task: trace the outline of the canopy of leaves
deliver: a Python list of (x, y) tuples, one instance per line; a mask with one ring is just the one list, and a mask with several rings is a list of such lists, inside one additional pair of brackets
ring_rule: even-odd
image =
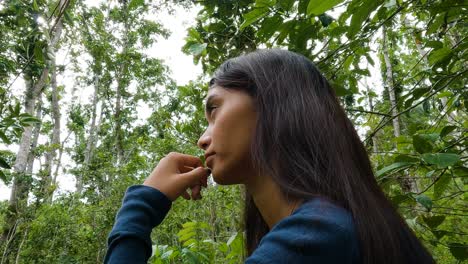
[[(460, 263), (468, 258), (467, 235), (468, 134), (467, 51), (467, 2), (455, 0), (305, 0), (105, 1), (93, 8), (80, 1), (36, 0), (21, 1), (10, 0), (0, 4), (0, 181), (11, 188), (20, 181), (25, 195), (14, 211), (7, 201), (0, 203), (0, 251), (6, 263), (91, 263), (102, 262), (106, 248), (106, 239), (126, 188), (143, 180), (161, 158), (173, 150), (201, 157), (203, 153), (195, 145), (206, 126), (203, 102), (207, 89), (205, 81), (224, 60), (260, 48), (281, 48), (297, 52), (311, 59), (329, 80), (362, 138), (371, 159), (378, 183), (434, 257), (438, 263)], [(177, 200), (167, 218), (153, 233), (153, 255), (149, 263), (241, 263), (243, 258), (243, 231), (241, 222), (242, 194), (240, 186), (218, 186), (212, 183), (199, 203)], [(163, 61), (147, 52), (158, 39), (169, 36), (171, 28), (164, 28), (156, 18), (161, 10), (170, 12), (175, 6), (198, 9), (195, 24), (187, 26), (183, 51), (204, 69), (204, 74), (186, 85), (176, 84)], [(52, 97), (73, 97), (70, 104), (61, 104), (62, 126), (60, 147), (52, 144), (54, 124)], [(52, 164), (56, 176), (73, 178), (77, 183), (76, 192), (60, 193), (56, 191), (58, 182), (48, 181), (47, 164)], [(25, 174), (19, 174), (15, 164), (20, 146), (28, 129), (31, 133)], [(46, 77), (32, 112), (27, 111), (29, 95), (22, 92), (41, 82), (41, 75)], [(58, 88), (55, 94), (52, 89), (52, 71), (62, 80), (70, 77), (74, 80)], [(77, 100), (80, 94), (90, 94), (88, 101)], [(62, 35), (56, 34), (59, 20), (63, 26)], [(51, 44), (55, 36), (61, 36), (55, 48)], [(51, 153), (55, 151), (56, 159), (50, 162)], [(42, 199), (49, 193), (54, 199)]]

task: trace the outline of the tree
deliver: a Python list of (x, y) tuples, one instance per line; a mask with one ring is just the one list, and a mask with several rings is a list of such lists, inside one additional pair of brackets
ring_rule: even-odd
[[(58, 0), (10, 1), (0, 3), (0, 151), (0, 179), (15, 190), (14, 208), (10, 208), (10, 201), (0, 202), (0, 226), (3, 236), (0, 242), (1, 262), (76, 263), (102, 262), (106, 249), (106, 239), (126, 188), (142, 181), (168, 152), (177, 151), (203, 158), (203, 153), (195, 144), (206, 127), (203, 103), (210, 75), (225, 60), (256, 49), (274, 47), (292, 50), (310, 58), (330, 81), (369, 152), (379, 184), (439, 263), (460, 263), (467, 259), (465, 208), (468, 165), (466, 67), (467, 28), (463, 2), (455, 0), (412, 1), (382, 0), (319, 1), (315, 0), (161, 1), (123, 0), (92, 3)], [(177, 200), (163, 223), (152, 233), (154, 253), (150, 263), (238, 263), (242, 261), (244, 236), (240, 216), (243, 189), (239, 186), (218, 186), (211, 181), (200, 202)], [(170, 12), (175, 5), (200, 8), (195, 25), (188, 27), (184, 51), (203, 67), (205, 74), (185, 85), (179, 85), (161, 60), (152, 56), (149, 51), (158, 38), (167, 37), (171, 28), (164, 28), (157, 19), (161, 12)], [(76, 191), (55, 192), (59, 179), (75, 179)], [(16, 90), (23, 79), (28, 96), (21, 96)], [(66, 55), (63, 65), (59, 58), (62, 53)]]

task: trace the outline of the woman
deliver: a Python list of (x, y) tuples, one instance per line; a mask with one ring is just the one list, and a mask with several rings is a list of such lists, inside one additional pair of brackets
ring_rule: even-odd
[[(205, 151), (206, 163), (218, 185), (244, 184), (246, 188), (245, 218), (247, 259), (244, 263), (435, 263), (431, 256), (415, 236), (380, 189), (374, 177), (367, 154), (352, 124), (345, 114), (328, 82), (307, 58), (292, 52), (281, 50), (261, 50), (226, 61), (218, 70), (210, 83), (206, 105), (207, 130), (199, 139), (198, 146)], [(199, 158), (179, 153), (172, 153), (162, 159), (143, 185), (129, 187), (109, 238), (109, 249), (105, 261), (111, 263), (145, 263), (151, 254), (150, 231), (163, 220), (171, 206), (171, 202), (181, 196), (187, 199), (201, 199), (200, 186), (206, 186), (208, 172)], [(186, 192), (188, 187), (192, 189), (191, 196)]]

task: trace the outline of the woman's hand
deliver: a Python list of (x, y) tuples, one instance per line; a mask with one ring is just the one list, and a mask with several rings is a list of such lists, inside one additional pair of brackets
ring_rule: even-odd
[(161, 159), (156, 167), (150, 175), (144, 182), (143, 185), (149, 186), (157, 189), (163, 193), (172, 201), (176, 200), (181, 194), (185, 199), (189, 200), (190, 196), (187, 191), (187, 187), (191, 189), (191, 197), (193, 200), (197, 200), (201, 199), (201, 186), (207, 187), (207, 180), (209, 173), (209, 169), (203, 167), (202, 161), (197, 157), (175, 152), (171, 152), (162, 159)]

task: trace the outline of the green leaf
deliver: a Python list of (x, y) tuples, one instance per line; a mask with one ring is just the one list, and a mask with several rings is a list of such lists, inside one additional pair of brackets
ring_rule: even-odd
[(441, 14), (437, 14), (439, 15), (435, 18), (434, 18), (432, 23), (428, 26), (428, 30), (426, 31), (426, 35), (431, 35), (431, 34), (436, 32), (444, 22), (444, 19), (445, 15)]
[(269, 17), (265, 18), (258, 32), (258, 35), (262, 37), (264, 41), (268, 41), (279, 27), (282, 23), (283, 19), (279, 16), (272, 16), (274, 17)]
[(182, 255), (188, 258), (185, 260), (189, 262), (187, 263), (194, 264), (200, 264), (202, 263), (199, 259), (195, 253), (186, 248), (183, 248), (182, 251)]
[(178, 234), (180, 242), (181, 241), (186, 241), (194, 237), (196, 234), (195, 230), (191, 230), (190, 232), (185, 233), (181, 235), (180, 233)]
[(420, 161), (421, 160), (417, 157), (414, 157), (409, 155), (403, 154), (402, 154), (395, 157), (394, 162), (409, 162), (416, 163)]
[(422, 159), (426, 162), (430, 164), (437, 165), (438, 168), (445, 168), (453, 165), (460, 160), (460, 156), (458, 154), (450, 153), (427, 153), (422, 155)]
[(429, 137), (425, 134), (418, 134), (413, 136), (413, 145), (415, 150), (420, 153), (427, 153), (432, 151), (433, 147)]
[(39, 11), (39, 8), (36, 0), (33, 0), (33, 10), (35, 11)]
[(450, 133), (458, 127), (456, 126), (448, 125), (450, 126), (446, 126), (441, 130), (440, 134), (440, 138), (442, 138), (449, 134)]
[(241, 25), (239, 29), (242, 30), (257, 21), (264, 17), (267, 14), (268, 10), (269, 9), (263, 8), (255, 8), (255, 9), (248, 13), (244, 15), (243, 14), (244, 21)]
[(207, 45), (207, 43), (200, 44), (198, 43), (196, 44), (192, 44), (192, 45), (188, 47), (188, 52), (191, 54), (196, 56), (200, 54), (206, 49)]
[(295, 0), (279, 0), (278, 3), (278, 5), (282, 7), (285, 11), (290, 11), (293, 6), (295, 2)]
[(424, 194), (421, 194), (416, 196), (416, 201), (426, 208), (429, 212), (431, 210), (432, 206), (432, 201), (428, 196)]
[(279, 44), (283, 43), (284, 40), (296, 26), (297, 22), (296, 20), (289, 20), (281, 25), (279, 29), (279, 33), (280, 32), (277, 38), (277, 44)]
[(353, 94), (353, 92), (351, 90), (347, 89), (343, 86), (340, 84), (331, 81), (330, 84), (333, 89), (334, 89), (337, 96), (344, 96)]
[(436, 49), (439, 49), (443, 47), (443, 43), (440, 41), (433, 41), (435, 40), (426, 42), (425, 46), (428, 47)]
[(45, 60), (44, 54), (41, 47), (39, 46), (41, 45), (36, 45), (34, 48), (34, 56), (37, 61), (44, 64)]
[(456, 167), (452, 169), (453, 173), (456, 177), (468, 177), (468, 168), (464, 167)]
[(128, 5), (128, 9), (131, 10), (136, 9), (140, 6), (143, 6), (144, 4), (144, 0), (132, 0)]
[(20, 114), (20, 109), (21, 107), (19, 102), (15, 105), (15, 109), (14, 112), (16, 116), (19, 116)]
[(226, 244), (229, 246), (231, 245), (231, 244), (237, 236), (239, 234), (237, 232), (233, 234), (228, 240)]
[(371, 56), (367, 53), (366, 52), (365, 56), (370, 64), (373, 66), (375, 65), (375, 63)]
[(163, 259), (169, 259), (172, 254), (174, 251), (175, 250), (169, 250), (165, 252), (164, 252), (161, 257)]
[(441, 98), (447, 97), (451, 97), (453, 96), (453, 92), (449, 91), (444, 91), (439, 93), (438, 93), (436, 97), (436, 98), (440, 99)]
[(7, 181), (7, 180), (6, 176), (2, 170), (0, 170), (0, 180), (2, 180), (5, 184)]
[(3, 141), (4, 143), (8, 145), (12, 143), (11, 142), (8, 138), (4, 133), (5, 132), (0, 131), (0, 137)]
[(450, 243), (449, 246), (450, 251), (455, 258), (461, 261), (468, 259), (468, 245), (459, 243)]
[(397, 162), (383, 168), (376, 172), (376, 176), (379, 177), (380, 177), (386, 174), (391, 171), (398, 169), (405, 168), (409, 167), (415, 164), (414, 162)]
[(429, 87), (421, 87), (423, 88), (418, 88), (414, 89), (412, 93), (411, 92), (412, 96), (412, 100), (415, 100), (421, 98), (421, 96), (422, 96), (431, 90), (431, 88)]
[(357, 32), (362, 29), (362, 23), (369, 17), (370, 13), (376, 9), (377, 7), (381, 5), (382, 1), (383, 0), (364, 0), (360, 6), (354, 10), (354, 12), (352, 16), (350, 26), (348, 32), (348, 38), (353, 39)]
[(2, 158), (4, 157), (0, 157), (0, 167), (7, 169), (11, 169), (11, 166)]
[(434, 185), (434, 198), (436, 199), (441, 197), (444, 192), (447, 188), (452, 178), (450, 174), (444, 173), (445, 174), (441, 175)]
[(434, 235), (435, 235), (438, 240), (439, 240), (444, 236), (450, 233), (444, 230), (431, 230)]
[(453, 55), (452, 50), (447, 47), (443, 47), (443, 48), (438, 49), (431, 52), (428, 57), (428, 60), (431, 65), (437, 64), (437, 63), (442, 61), (445, 60), (451, 56)]
[(253, 9), (249, 12), (247, 14), (243, 15), (244, 21), (241, 25), (239, 29), (240, 30), (242, 30), (247, 27), (264, 17), (270, 12), (270, 8), (274, 3), (270, 1), (264, 1), (266, 0), (260, 1), (258, 0), (255, 5)]
[(426, 224), (432, 229), (434, 229), (436, 228), (445, 220), (446, 216), (440, 215), (434, 215), (436, 216), (424, 217), (423, 215), (423, 219)]
[(396, 6), (396, 0), (388, 0), (386, 4), (384, 6), (389, 9), (395, 6)]
[(348, 71), (350, 66), (354, 59), (354, 57), (355, 56), (351, 55), (347, 57), (343, 65), (343, 69), (347, 71)]
[(432, 229), (434, 229), (441, 225), (444, 221), (445, 219), (445, 215), (436, 215), (432, 216), (428, 216), (430, 217), (423, 216), (423, 219), (426, 224)]
[(307, 9), (307, 14), (310, 15), (319, 15), (324, 13), (335, 6), (344, 1), (345, 0), (310, 0)]
[(392, 203), (396, 206), (399, 206), (400, 204), (409, 200), (412, 201), (412, 197), (410, 195), (406, 194), (399, 194), (401, 195), (397, 195), (390, 198)]

